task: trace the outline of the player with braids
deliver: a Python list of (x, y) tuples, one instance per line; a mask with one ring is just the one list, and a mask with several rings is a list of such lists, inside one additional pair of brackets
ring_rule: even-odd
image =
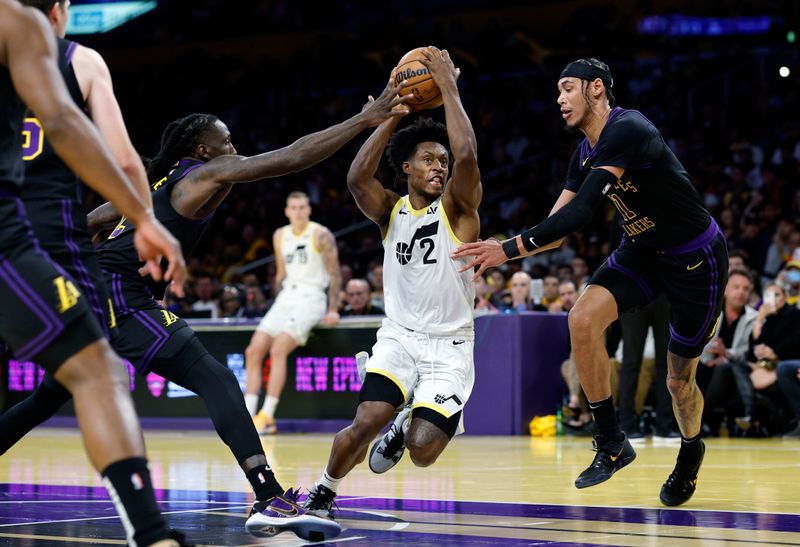
[[(284, 492), (269, 466), (257, 432), (246, 408), (240, 387), (233, 373), (211, 356), (185, 321), (161, 306), (154, 297), (164, 295), (166, 284), (149, 276), (133, 245), (136, 230), (126, 218), (120, 218), (113, 205), (106, 203), (88, 215), (89, 228), (94, 231), (116, 220), (116, 226), (106, 240), (97, 247), (107, 287), (112, 296), (118, 333), (114, 340), (114, 348), (143, 375), (153, 372), (198, 394), (205, 402), (218, 434), (231, 450), (253, 488), (256, 499), (245, 527), (255, 535), (268, 536), (284, 530), (292, 530), (305, 539), (325, 539), (338, 535), (342, 528), (334, 521), (309, 514), (295, 503), (296, 493), (291, 489)], [(337, 125), (301, 138), (287, 147), (250, 157), (237, 155), (227, 126), (215, 116), (197, 113), (174, 121), (164, 131), (161, 149), (148, 167), (155, 215), (189, 253), (203, 234), (218, 207), (236, 184), (277, 177), (306, 169), (330, 156), (363, 130), (404, 113), (392, 109), (408, 100), (397, 95), (403, 85), (390, 82), (379, 98), (369, 103), (360, 113)], [(65, 400), (42, 393), (38, 401), (52, 415)]]
[(195, 113), (173, 121), (167, 126), (162, 135), (161, 146), (158, 153), (150, 162), (146, 169), (148, 178), (151, 182), (155, 182), (167, 175), (178, 159), (191, 155), (194, 149), (201, 141), (204, 135), (218, 119), (215, 115)]

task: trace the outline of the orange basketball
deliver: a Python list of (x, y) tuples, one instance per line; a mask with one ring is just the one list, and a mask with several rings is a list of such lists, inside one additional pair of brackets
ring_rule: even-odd
[(401, 96), (413, 94), (414, 99), (406, 103), (412, 111), (431, 109), (443, 105), (441, 93), (428, 70), (418, 59), (425, 57), (422, 52), (423, 48), (417, 48), (405, 54), (398, 63), (395, 78), (397, 83), (407, 79), (408, 85), (400, 92)]

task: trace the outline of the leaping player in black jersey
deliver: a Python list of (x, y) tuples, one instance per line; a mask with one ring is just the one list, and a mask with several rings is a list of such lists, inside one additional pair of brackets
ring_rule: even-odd
[(96, 130), (73, 102), (57, 69), (55, 40), (42, 15), (11, 0), (0, 0), (0, 183), (0, 311), (0, 332), (17, 358), (38, 362), (72, 393), (86, 450), (95, 468), (99, 470), (125, 526), (127, 539), (130, 544), (172, 546), (179, 544), (168, 531), (155, 500), (142, 437), (121, 364), (111, 350), (85, 298), (68, 275), (42, 251), (32, 233), (20, 197), (24, 179), (22, 152), (24, 142), (23, 119), (26, 104), (35, 114), (42, 129), (48, 133), (51, 144), (64, 161), (92, 187), (113, 198), (116, 205), (137, 223), (136, 247), (160, 278), (160, 256), (168, 256), (170, 264), (167, 275), (182, 281), (183, 259), (178, 244), (155, 219), (148, 204), (137, 196), (129, 180), (114, 163)]
[[(132, 243), (137, 230), (109, 204), (105, 204), (89, 214), (88, 225), (92, 231), (117, 223), (108, 239), (98, 246), (106, 286), (112, 298), (117, 325), (114, 348), (143, 374), (154, 372), (198, 394), (205, 402), (218, 434), (230, 448), (253, 488), (256, 500), (246, 526), (252, 534), (268, 536), (284, 530), (292, 530), (306, 539), (326, 539), (337, 535), (341, 529), (337, 522), (309, 514), (295, 503), (295, 493), (290, 489), (285, 494), (269, 466), (257, 432), (246, 408), (239, 384), (232, 372), (210, 355), (185, 321), (163, 308), (153, 297), (164, 295), (165, 284), (139, 274), (143, 266)], [(146, 169), (153, 189), (152, 198), (156, 216), (190, 253), (204, 232), (212, 216), (236, 183), (256, 181), (306, 169), (330, 156), (364, 129), (404, 113), (391, 110), (411, 98), (399, 98), (397, 93), (404, 85), (391, 81), (377, 100), (367, 105), (362, 112), (334, 127), (303, 137), (288, 147), (251, 157), (237, 156), (227, 126), (213, 115), (195, 114), (173, 121), (164, 131), (161, 150)], [(65, 400), (61, 394), (45, 389), (37, 389), (35, 405), (52, 415)]]
[(594, 274), (568, 317), (575, 362), (599, 432), (594, 439), (596, 454), (593, 463), (574, 481), (577, 488), (589, 487), (608, 480), (612, 474), (635, 459), (636, 454), (618, 424), (611, 396), (609, 359), (603, 341), (604, 330), (621, 314), (651, 302), (660, 294), (665, 292), (671, 306), (668, 387), (673, 399), (673, 407), (683, 438), (676, 465), (660, 491), (660, 500), (668, 507), (684, 503), (692, 497), (705, 450), (700, 434), (703, 399), (694, 379), (700, 353), (713, 332), (720, 314), (728, 266), (725, 238), (704, 205), (688, 174), (667, 145), (657, 128), (639, 112), (615, 107), (612, 76), (606, 64), (591, 58), (568, 63), (558, 82), (558, 103), (567, 128), (580, 130), (586, 137), (571, 158), (565, 187), (546, 221), (504, 242), (490, 240), (464, 245), (452, 256), (457, 258), (476, 257), (465, 269), (479, 265), (476, 278), (488, 268), (514, 258), (534, 254), (558, 247), (565, 236), (587, 224), (605, 195), (619, 212), (625, 234), (621, 244)]

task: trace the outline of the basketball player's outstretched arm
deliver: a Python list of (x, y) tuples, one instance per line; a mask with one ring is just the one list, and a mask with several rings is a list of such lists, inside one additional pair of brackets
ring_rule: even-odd
[(73, 56), (73, 65), (78, 82), (87, 105), (89, 114), (117, 163), (133, 184), (139, 196), (148, 206), (152, 208), (152, 198), (144, 166), (129, 137), (120, 108), (114, 93), (112, 79), (106, 63), (100, 54), (92, 49), (78, 45)]
[(395, 106), (401, 105), (413, 98), (409, 95), (401, 98), (397, 93), (406, 85), (405, 81), (397, 84), (391, 79), (378, 99), (370, 102), (356, 115), (341, 123), (324, 130), (302, 137), (287, 147), (250, 157), (228, 155), (215, 158), (189, 174), (185, 179), (189, 183), (180, 185), (181, 191), (171, 198), (173, 206), (183, 215), (189, 217), (207, 214), (219, 204), (234, 183), (243, 183), (277, 177), (307, 169), (332, 155), (366, 128), (375, 127), (387, 119), (402, 116), (402, 112), (394, 110)]
[(445, 207), (455, 225), (456, 234), (464, 241), (473, 241), (477, 239), (480, 229), (477, 211), (483, 196), (477, 159), (477, 146), (474, 130), (461, 102), (456, 81), (460, 73), (454, 65), (447, 51), (431, 46), (423, 50), (424, 59), (419, 59), (429, 70), (442, 94), (449, 142), (454, 161), (451, 176), (445, 187), (443, 199)]
[(388, 226), (392, 209), (399, 198), (396, 193), (385, 188), (375, 177), (384, 150), (391, 136), (398, 124), (400, 118), (392, 118), (382, 123), (372, 134), (362, 146), (351, 164), (347, 177), (347, 185), (359, 208), (369, 219), (380, 226), (383, 237)]
[(112, 200), (118, 209), (137, 226), (136, 247), (143, 259), (150, 263), (154, 278), (161, 279), (160, 258), (165, 255), (170, 263), (165, 277), (182, 283), (185, 263), (178, 243), (154, 217), (152, 211), (137, 194), (131, 183), (115, 163), (94, 126), (76, 106), (69, 94), (57, 67), (55, 41), (52, 31), (43, 15), (31, 8), (22, 8), (15, 2), (3, 2), (0, 6), (0, 35), (3, 39), (0, 49), (0, 61), (8, 66), (15, 89), (42, 124), (50, 142), (58, 154), (77, 175), (94, 189)]

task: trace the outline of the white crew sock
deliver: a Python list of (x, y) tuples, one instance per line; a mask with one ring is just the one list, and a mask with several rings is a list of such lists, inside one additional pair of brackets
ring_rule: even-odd
[(250, 416), (254, 416), (256, 412), (257, 408), (258, 396), (257, 394), (252, 394), (246, 393), (244, 397), (247, 410)]
[(335, 493), (337, 491), (338, 485), (342, 479), (337, 479), (330, 476), (326, 469), (323, 473), (320, 478), (316, 483), (318, 485), (324, 486), (329, 489)]
[(267, 395), (261, 410), (267, 414), (270, 418), (274, 418), (276, 408), (279, 402), (279, 398), (269, 395)]

